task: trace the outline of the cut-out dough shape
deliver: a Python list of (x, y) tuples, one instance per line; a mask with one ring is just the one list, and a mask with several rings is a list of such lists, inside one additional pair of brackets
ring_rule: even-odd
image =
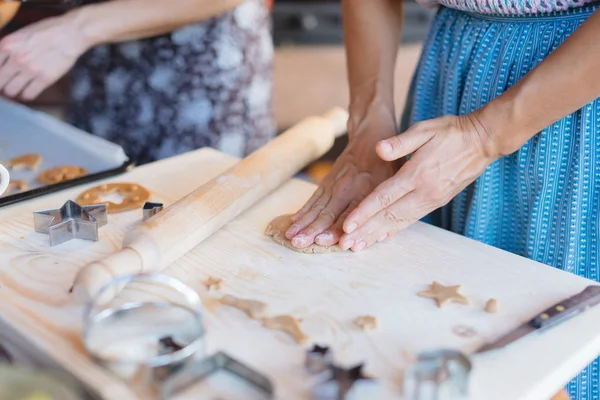
[(417, 293), (419, 297), (430, 298), (435, 300), (440, 308), (444, 305), (448, 303), (452, 302), (469, 305), (469, 301), (466, 297), (459, 293), (459, 291), (462, 287), (461, 285), (449, 286), (445, 286), (439, 283), (434, 281), (430, 286), (428, 290)]
[(231, 295), (224, 295), (220, 300), (221, 304), (233, 307), (238, 309), (246, 313), (250, 317), (254, 319), (263, 317), (267, 310), (267, 304), (258, 301), (239, 298), (235, 296)]
[(471, 327), (463, 325), (458, 325), (454, 327), (453, 326), (452, 332), (456, 335), (460, 337), (466, 338), (470, 338), (476, 336), (477, 332)]
[(13, 158), (9, 160), (4, 162), (5, 167), (16, 170), (20, 170), (24, 169), (35, 170), (40, 166), (43, 158), (40, 154), (30, 153), (19, 156)]
[(378, 325), (378, 321), (376, 317), (369, 315), (364, 315), (366, 316), (361, 316), (357, 317), (354, 321), (356, 325), (357, 325), (363, 330), (372, 330), (376, 329)]
[(10, 194), (8, 193), (10, 192), (21, 192), (27, 189), (28, 186), (26, 182), (22, 180), (11, 180), (8, 186), (7, 191), (4, 195)]
[(287, 315), (280, 315), (274, 317), (263, 319), (263, 326), (268, 329), (280, 330), (288, 334), (294, 338), (297, 343), (303, 343), (309, 338), (302, 330), (299, 325), (298, 321), (293, 316)]
[(223, 280), (221, 279), (222, 278), (209, 276), (209, 278), (205, 281), (204, 282), (205, 287), (209, 290), (219, 290), (221, 287)]
[[(81, 193), (77, 198), (77, 204), (81, 205), (106, 204), (108, 213), (115, 213), (134, 210), (142, 207), (145, 202), (149, 200), (151, 195), (149, 191), (142, 186), (132, 183), (109, 183), (93, 187)], [(117, 193), (123, 197), (122, 203), (116, 203), (108, 201), (104, 201), (100, 198), (104, 195), (108, 195)]]
[(38, 181), (42, 183), (47, 185), (60, 183), (66, 181), (72, 180), (87, 175), (88, 173), (86, 169), (78, 166), (67, 165), (65, 166), (61, 166), (43, 171), (38, 177)]
[(274, 242), (297, 252), (311, 254), (319, 254), (344, 251), (337, 245), (327, 246), (323, 246), (316, 244), (312, 244), (305, 248), (297, 248), (292, 245), (290, 240), (285, 237), (285, 233), (292, 223), (291, 218), (291, 214), (286, 214), (275, 218), (270, 222), (265, 231), (265, 233), (272, 238)]
[(497, 312), (498, 308), (498, 304), (496, 299), (490, 298), (486, 303), (485, 307), (485, 311), (489, 313), (493, 313)]

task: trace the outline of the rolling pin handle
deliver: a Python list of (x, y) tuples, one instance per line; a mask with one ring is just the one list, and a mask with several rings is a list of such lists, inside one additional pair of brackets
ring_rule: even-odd
[(348, 117), (348, 112), (342, 108), (338, 107), (334, 107), (329, 110), (322, 115), (322, 117), (328, 119), (333, 125), (333, 129), (334, 135), (337, 139), (347, 133)]

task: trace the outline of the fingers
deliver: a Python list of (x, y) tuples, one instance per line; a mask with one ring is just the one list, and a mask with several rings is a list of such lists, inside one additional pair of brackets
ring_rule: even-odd
[(315, 243), (322, 246), (331, 246), (337, 244), (344, 233), (343, 228), (343, 224), (348, 215), (357, 207), (361, 200), (362, 199), (355, 199), (338, 218), (334, 225), (324, 231), (315, 237)]
[(408, 162), (395, 176), (383, 182), (370, 194), (361, 202), (357, 208), (353, 210), (343, 224), (344, 232), (351, 233), (362, 226), (372, 217), (382, 210), (385, 209), (407, 194), (414, 190), (414, 187), (407, 171), (410, 171)]
[(11, 62), (8, 62), (1, 67), (0, 68), (0, 91), (2, 91), (11, 80), (19, 73), (19, 69), (14, 66)]
[(324, 191), (323, 187), (321, 185), (312, 195), (302, 208), (299, 211), (292, 215), (291, 219), (292, 223), (297, 221), (305, 215), (313, 206), (319, 198), (323, 195)]
[(360, 251), (373, 244), (397, 233), (417, 221), (428, 213), (427, 207), (422, 200), (422, 197), (416, 192), (410, 192), (395, 203), (389, 207), (379, 212), (361, 227), (352, 233), (343, 235), (339, 242), (341, 248), (345, 250)]
[(435, 132), (425, 128), (424, 129), (422, 124), (416, 124), (403, 133), (385, 140), (379, 141), (376, 146), (376, 152), (380, 158), (386, 161), (393, 161), (411, 154), (424, 145), (435, 136)]
[(31, 81), (27, 87), (23, 91), (21, 97), (25, 100), (29, 101), (34, 99), (38, 97), (41, 93), (44, 90), (48, 87), (47, 83), (43, 80), (38, 78)]
[(32, 78), (27, 74), (22, 72), (14, 76), (12, 80), (5, 85), (4, 93), (9, 97), (15, 97), (31, 82)]

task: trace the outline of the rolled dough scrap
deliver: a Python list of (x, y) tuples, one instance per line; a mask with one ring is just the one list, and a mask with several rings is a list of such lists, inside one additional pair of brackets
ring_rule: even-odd
[(453, 302), (463, 304), (469, 304), (469, 300), (464, 296), (458, 292), (462, 287), (461, 285), (449, 286), (445, 286), (435, 281), (430, 285), (430, 289), (418, 293), (419, 298), (420, 297), (435, 299), (437, 303), (440, 308), (444, 305), (448, 303)]
[(5, 195), (9, 193), (10, 192), (21, 192), (27, 189), (28, 186), (26, 182), (22, 180), (12, 180), (10, 181), (9, 182), (8, 189)]
[(486, 303), (485, 307), (485, 311), (489, 313), (493, 313), (497, 312), (498, 308), (498, 304), (496, 299), (490, 298)]
[(278, 244), (286, 247), (297, 252), (311, 254), (319, 254), (344, 251), (337, 244), (330, 246), (323, 246), (316, 244), (312, 244), (305, 248), (297, 248), (291, 244), (291, 241), (285, 237), (285, 233), (292, 223), (291, 218), (292, 214), (286, 214), (275, 218), (270, 222), (265, 231), (267, 235), (272, 237), (273, 241)]
[(267, 304), (258, 301), (239, 298), (235, 296), (226, 294), (228, 295), (221, 296), (220, 303), (229, 306), (234, 307), (246, 313), (249, 317), (254, 318), (260, 318), (264, 315), (267, 310)]
[[(140, 185), (132, 183), (106, 183), (88, 189), (79, 195), (76, 202), (80, 205), (107, 204), (107, 213), (115, 213), (134, 210), (142, 207), (146, 201), (150, 199), (151, 195), (150, 191)], [(102, 196), (114, 193), (120, 194), (123, 198), (121, 203), (117, 203), (102, 200)]]
[(208, 290), (219, 290), (221, 287), (223, 280), (221, 279), (222, 278), (209, 276), (209, 277), (204, 283), (204, 284)]
[(41, 155), (33, 153), (31, 153), (18, 156), (13, 158), (3, 163), (7, 168), (11, 168), (15, 170), (27, 169), (32, 170), (36, 170), (40, 165), (43, 159)]
[(355, 324), (359, 326), (362, 330), (372, 330), (377, 328), (378, 324), (378, 322), (377, 318), (370, 315), (366, 315), (364, 316), (360, 316), (355, 319)]
[(280, 315), (274, 317), (263, 319), (263, 326), (269, 329), (280, 330), (290, 335), (295, 339), (297, 343), (304, 343), (309, 337), (304, 333), (300, 327), (298, 322), (293, 316), (287, 315)]

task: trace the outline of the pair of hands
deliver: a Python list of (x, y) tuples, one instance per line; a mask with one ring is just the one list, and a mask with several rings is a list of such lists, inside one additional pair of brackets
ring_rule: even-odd
[(19, 97), (25, 100), (33, 100), (44, 90), (54, 83), (69, 71), (79, 57), (90, 47), (77, 26), (70, 13), (61, 16), (49, 18), (36, 22), (8, 35), (0, 40), (0, 93), (13, 98)]
[(360, 251), (374, 243), (385, 240), (445, 204), (482, 174), (486, 167), (499, 157), (492, 135), (480, 122), (478, 111), (464, 116), (446, 116), (417, 123), (401, 135), (397, 135), (394, 114), (381, 108), (370, 112), (362, 121), (354, 126), (349, 124), (350, 142), (317, 190), (304, 206), (292, 218), (293, 223), (285, 234), (295, 247), (304, 248), (314, 243), (327, 246), (337, 244), (345, 250)]

